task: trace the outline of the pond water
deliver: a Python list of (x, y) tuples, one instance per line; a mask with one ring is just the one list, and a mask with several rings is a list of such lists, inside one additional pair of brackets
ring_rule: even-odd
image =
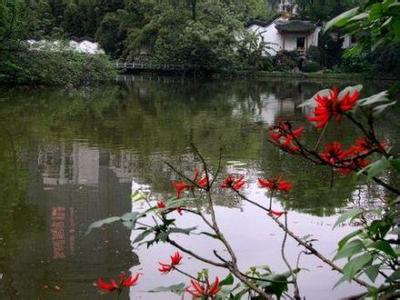
[[(168, 161), (190, 174), (197, 163), (188, 146), (193, 141), (211, 164), (216, 164), (220, 147), (223, 147), (222, 169), (224, 173), (236, 173), (246, 175), (245, 194), (259, 203), (267, 203), (267, 195), (256, 186), (256, 178), (281, 175), (295, 183), (292, 193), (274, 198), (274, 208), (289, 209), (289, 227), (299, 235), (311, 234), (316, 238), (315, 247), (330, 258), (340, 237), (353, 230), (351, 225), (332, 230), (337, 214), (346, 208), (356, 205), (375, 205), (366, 199), (382, 193), (378, 188), (352, 177), (341, 178), (337, 176), (330, 187), (330, 171), (287, 156), (266, 141), (268, 127), (287, 118), (296, 124), (306, 124), (308, 142), (315, 142), (318, 132), (304, 120), (304, 111), (296, 106), (322, 88), (332, 86), (332, 82), (280, 81), (257, 82), (241, 80), (208, 81), (158, 77), (152, 78), (130, 76), (113, 86), (74, 90), (0, 91), (0, 299), (111, 299), (110, 295), (100, 296), (93, 284), (98, 277), (116, 277), (120, 271), (143, 272), (140, 284), (123, 294), (122, 299), (181, 299), (172, 293), (152, 294), (145, 291), (157, 286), (183, 282), (179, 274), (161, 275), (157, 270), (159, 260), (166, 260), (175, 249), (167, 245), (159, 244), (151, 248), (132, 249), (131, 241), (136, 235), (117, 223), (83, 235), (93, 221), (139, 209), (131, 200), (132, 191), (139, 187), (148, 189), (161, 198), (174, 194), (169, 180), (177, 178), (162, 161)], [(275, 271), (287, 271), (279, 253), (283, 234), (263, 212), (242, 202), (230, 193), (218, 194), (217, 216), (223, 230), (235, 249), (242, 267), (267, 264)], [(357, 285), (344, 284), (332, 290), (339, 277), (315, 257), (303, 256), (300, 266), (309, 269), (299, 274), (300, 291), (308, 299), (335, 299), (361, 291)], [(176, 240), (206, 256), (212, 256), (212, 250), (218, 248), (213, 241), (197, 238), (180, 238)], [(379, 126), (379, 133), (398, 147), (395, 138), (400, 126), (394, 111)], [(353, 141), (360, 133), (343, 121), (334, 131), (330, 127), (329, 137)], [(181, 269), (193, 274), (207, 266), (186, 255)], [(196, 220), (186, 214), (176, 215), (179, 224), (186, 227), (196, 224)], [(293, 264), (300, 249), (290, 240), (286, 252)], [(384, 89), (373, 83), (366, 83), (365, 95)], [(211, 269), (212, 276), (226, 276), (225, 270)], [(335, 82), (341, 87), (351, 83)]]

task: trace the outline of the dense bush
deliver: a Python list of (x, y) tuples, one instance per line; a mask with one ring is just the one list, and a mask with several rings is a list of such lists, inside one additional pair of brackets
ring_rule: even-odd
[(390, 45), (385, 47), (381, 47), (375, 51), (372, 55), (372, 59), (375, 63), (374, 70), (380, 73), (387, 73), (392, 74), (396, 76), (400, 76), (400, 44)]
[(307, 58), (311, 61), (316, 62), (320, 64), (321, 64), (322, 60), (322, 57), (321, 50), (319, 47), (315, 46), (310, 46), (307, 50)]
[(286, 50), (278, 52), (274, 57), (273, 62), (273, 63), (276, 70), (283, 71), (288, 71), (292, 70), (296, 68), (300, 68), (302, 59), (301, 60), (300, 54), (296, 51), (284, 51)]
[(344, 72), (359, 73), (365, 73), (370, 72), (373, 70), (374, 66), (372, 63), (370, 55), (365, 52), (361, 52), (357, 53), (353, 50), (357, 48), (346, 50), (343, 56), (339, 65), (339, 69)]
[(317, 62), (313, 61), (309, 61), (302, 65), (302, 71), (307, 73), (310, 72), (316, 72), (320, 70), (321, 70), (321, 68), (319, 64)]
[(6, 54), (0, 62), (0, 83), (26, 85), (45, 85), (52, 86), (75, 85), (73, 86), (103, 81), (112, 80), (117, 75), (115, 67), (106, 55), (91, 55), (69, 51), (51, 51), (45, 50), (35, 51), (24, 48), (16, 52)]

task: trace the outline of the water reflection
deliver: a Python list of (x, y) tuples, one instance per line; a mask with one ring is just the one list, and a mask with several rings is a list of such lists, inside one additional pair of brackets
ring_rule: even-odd
[[(245, 174), (249, 179), (250, 190), (258, 176), (282, 175), (294, 182), (293, 192), (276, 200), (287, 209), (305, 213), (302, 217), (319, 222), (317, 216), (333, 216), (338, 209), (349, 205), (349, 201), (362, 201), (368, 194), (379, 195), (380, 191), (372, 185), (362, 185), (353, 178), (335, 178), (333, 186), (329, 187), (332, 173), (295, 158), (289, 158), (265, 141), (266, 129), (280, 120), (290, 119), (297, 125), (304, 124), (304, 112), (296, 105), (331, 83), (290, 81), (282, 82), (273, 81), (256, 83), (247, 81), (189, 81), (166, 78), (149, 79), (129, 77), (119, 86), (69, 91), (6, 92), (0, 96), (0, 201), (0, 299), (51, 299), (55, 297), (89, 299), (96, 298), (96, 290), (91, 285), (98, 276), (111, 277), (140, 263), (130, 246), (130, 232), (115, 224), (96, 231), (87, 236), (83, 235), (90, 223), (109, 216), (120, 215), (132, 209), (130, 198), (131, 186), (145, 186), (160, 194), (171, 193), (170, 180), (175, 176), (162, 162), (168, 160), (190, 174), (194, 169), (195, 159), (187, 147), (193, 141), (212, 163), (216, 163), (220, 147), (224, 147), (223, 167), (225, 171)], [(392, 141), (395, 147), (400, 146), (395, 138), (399, 128), (394, 112), (380, 127), (382, 136)], [(343, 122), (331, 135), (350, 142), (359, 136), (357, 132)], [(221, 194), (218, 204), (230, 208), (243, 206), (238, 200)], [(309, 124), (305, 124), (310, 133), (305, 137), (310, 144), (316, 141), (317, 133)], [(368, 84), (368, 94), (381, 89)], [(226, 215), (233, 216), (235, 210), (225, 210)], [(387, 180), (396, 181), (389, 174)]]

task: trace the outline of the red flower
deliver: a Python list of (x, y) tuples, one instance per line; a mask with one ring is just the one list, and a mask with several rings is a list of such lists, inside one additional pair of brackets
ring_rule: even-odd
[(157, 202), (157, 208), (162, 209), (166, 208), (166, 203), (162, 200), (161, 200)]
[(136, 285), (138, 281), (139, 277), (140, 273), (139, 275), (138, 273), (133, 276), (134, 275), (128, 276), (126, 278), (125, 273), (121, 273), (120, 276), (120, 281), (121, 279), (120, 285), (124, 286), (125, 287), (130, 287)]
[(206, 283), (203, 284), (198, 281), (192, 280), (191, 281), (191, 286), (186, 289), (186, 291), (195, 297), (201, 297), (206, 299), (215, 297), (218, 293), (220, 290), (219, 283), (219, 279), (217, 276), (215, 280), (210, 286), (210, 284), (207, 278)]
[(115, 280), (111, 280), (111, 282), (109, 283), (103, 280), (105, 279), (99, 277), (96, 283), (97, 287), (102, 291), (107, 293), (110, 292), (111, 292), (119, 288), (119, 286), (116, 282)]
[(220, 186), (222, 188), (230, 188), (236, 191), (238, 191), (242, 188), (245, 183), (244, 178), (244, 176), (241, 176), (237, 178), (232, 175), (229, 175), (229, 176), (225, 178), (223, 182)]
[[(195, 186), (192, 184), (186, 183), (185, 181), (172, 181), (173, 186), (176, 191), (176, 198), (180, 198), (182, 191), (193, 189)], [(198, 186), (204, 189), (208, 189), (209, 183), (208, 179), (206, 175), (199, 179), (199, 172), (197, 168), (195, 168), (194, 175), (192, 181), (197, 183)]]
[(196, 182), (201, 188), (206, 189), (208, 188), (209, 184), (208, 178), (205, 174), (201, 179), (197, 180)]
[(366, 167), (369, 163), (369, 161), (362, 157), (358, 156), (366, 154), (370, 151), (371, 146), (368, 141), (362, 138), (362, 139), (357, 140), (357, 142), (347, 150), (342, 149), (342, 144), (336, 141), (326, 145), (324, 151), (320, 153), (320, 157), (327, 163), (332, 166), (342, 175), (347, 175), (353, 171)]
[(343, 150), (342, 148), (342, 144), (336, 141), (325, 145), (325, 149), (324, 151), (320, 153), (320, 157), (327, 163), (334, 166), (346, 159), (348, 156), (348, 152)]
[(282, 191), (289, 192), (292, 188), (293, 186), (291, 182), (282, 180), (280, 176), (275, 179), (264, 179), (260, 178), (259, 177), (258, 182), (261, 188), (266, 188), (270, 190), (271, 191)]
[(163, 273), (168, 273), (173, 270), (174, 270), (175, 266), (179, 265), (183, 257), (179, 252), (180, 251), (176, 251), (174, 255), (169, 257), (171, 258), (171, 263), (169, 264), (164, 263), (160, 262), (158, 263), (160, 264), (159, 271)]
[(288, 124), (280, 124), (270, 129), (270, 136), (273, 142), (279, 146), (280, 147), (291, 152), (299, 152), (300, 148), (294, 143), (294, 139), (300, 137), (304, 131), (304, 127), (300, 127), (293, 130), (292, 131)]
[(123, 272), (119, 275), (119, 279), (118, 284), (114, 279), (110, 281), (110, 283), (106, 282), (103, 278), (99, 278), (96, 282), (96, 286), (103, 292), (107, 293), (112, 292), (115, 290), (119, 290), (119, 292), (125, 287), (130, 287), (136, 285), (138, 281), (139, 277), (140, 274), (136, 274), (134, 275), (128, 276)]
[(182, 192), (191, 188), (191, 185), (190, 185), (183, 181), (172, 181), (172, 184), (174, 188), (176, 191), (176, 198), (180, 198)]
[(278, 218), (286, 212), (282, 211), (278, 211), (270, 210), (268, 214), (276, 218)]
[(169, 257), (171, 258), (171, 264), (174, 265), (179, 265), (181, 261), (183, 258), (183, 256), (178, 252), (180, 251), (176, 251), (173, 256)]
[(182, 215), (183, 214), (182, 211), (183, 208), (181, 207), (177, 207), (175, 210), (180, 214), (178, 215)]
[(352, 110), (356, 103), (359, 97), (359, 91), (355, 90), (351, 95), (349, 91), (343, 96), (339, 99), (338, 97), (339, 93), (339, 89), (335, 86), (330, 92), (330, 96), (324, 96), (318, 95), (314, 98), (317, 104), (313, 112), (313, 116), (308, 118), (311, 122), (315, 122), (315, 126), (318, 128), (322, 128), (328, 123), (331, 118), (333, 118), (337, 121), (340, 121), (343, 113)]

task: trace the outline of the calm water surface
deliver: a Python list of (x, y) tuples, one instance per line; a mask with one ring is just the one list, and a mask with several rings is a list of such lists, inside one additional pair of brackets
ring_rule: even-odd
[[(157, 270), (158, 260), (166, 260), (174, 249), (166, 245), (158, 245), (150, 249), (133, 249), (130, 241), (137, 235), (117, 224), (83, 235), (89, 224), (96, 220), (138, 209), (137, 204), (132, 204), (130, 197), (133, 189), (145, 188), (162, 198), (172, 194), (170, 180), (177, 177), (162, 163), (168, 161), (191, 173), (196, 162), (188, 147), (192, 140), (211, 162), (215, 163), (221, 145), (224, 152), (222, 164), (224, 172), (243, 174), (248, 178), (245, 193), (255, 201), (267, 203), (267, 197), (256, 185), (256, 178), (281, 175), (290, 179), (294, 184), (293, 193), (274, 199), (274, 207), (289, 209), (289, 227), (299, 235), (313, 234), (318, 241), (314, 245), (330, 258), (339, 238), (355, 228), (345, 226), (333, 231), (332, 226), (341, 210), (353, 205), (375, 205), (365, 200), (369, 195), (381, 195), (381, 190), (350, 177), (335, 178), (333, 186), (329, 188), (330, 172), (297, 159), (287, 157), (266, 141), (266, 129), (280, 120), (290, 119), (297, 124), (304, 124), (304, 112), (297, 105), (331, 83), (289, 81), (255, 82), (243, 81), (197, 81), (163, 78), (128, 77), (119, 85), (71, 91), (18, 91), (0, 92), (0, 299), (112, 299), (108, 296), (100, 296), (92, 284), (99, 277), (115, 277), (121, 271), (144, 272), (140, 284), (123, 295), (122, 299), (181, 299), (173, 294), (150, 294), (145, 291), (154, 287), (181, 282), (183, 278), (176, 274), (162, 277)], [(227, 192), (218, 196), (217, 214), (221, 226), (237, 252), (242, 267), (268, 264), (273, 270), (286, 270), (279, 253), (282, 234), (264, 213), (242, 202)], [(303, 257), (300, 265), (309, 270), (299, 273), (299, 283), (302, 294), (308, 299), (336, 299), (359, 291), (358, 286), (346, 284), (331, 290), (339, 276), (313, 257)], [(185, 245), (207, 256), (212, 256), (212, 249), (219, 249), (215, 242), (197, 238), (176, 238)], [(379, 126), (380, 135), (394, 142), (400, 125), (393, 111)], [(359, 136), (358, 131), (343, 122), (330, 136), (350, 142)], [(182, 268), (192, 274), (206, 266), (186, 256)], [(291, 240), (286, 250), (292, 263), (300, 250)], [(184, 215), (178, 218), (178, 224), (186, 227), (197, 223), (193, 218)], [(313, 143), (317, 138), (317, 132), (307, 123), (307, 141)], [(365, 93), (370, 94), (383, 88), (368, 82)], [(211, 269), (212, 275), (225, 276), (225, 270)], [(347, 83), (335, 83), (343, 87)]]

